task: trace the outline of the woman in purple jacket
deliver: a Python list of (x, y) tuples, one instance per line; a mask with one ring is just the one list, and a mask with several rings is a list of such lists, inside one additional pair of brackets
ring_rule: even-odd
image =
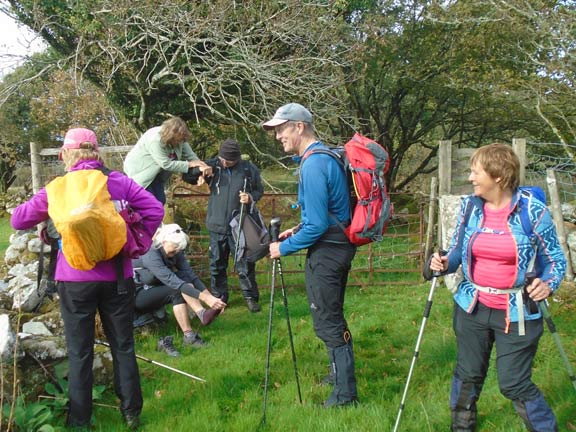
[[(133, 339), (134, 288), (132, 262), (129, 257), (123, 257), (122, 261), (124, 279), (120, 285), (115, 259), (99, 262), (90, 270), (77, 270), (70, 265), (59, 249), (55, 273), (62, 317), (64, 321), (69, 363), (69, 406), (67, 425), (73, 427), (89, 427), (91, 422), (93, 377), (92, 373), (95, 315), (98, 309), (113, 357), (115, 391), (121, 402), (120, 410), (129, 429), (136, 430), (140, 423), (139, 418), (143, 403)], [(144, 228), (152, 235), (161, 223), (164, 214), (163, 207), (151, 194), (120, 172), (109, 172), (107, 184), (111, 198), (115, 204), (129, 206), (141, 215)], [(102, 169), (104, 165), (98, 151), (98, 145), (95, 133), (89, 129), (78, 128), (69, 130), (66, 134), (60, 155), (67, 171)], [(49, 204), (47, 190), (43, 188), (28, 201), (14, 209), (11, 221), (13, 228), (19, 230), (29, 229), (40, 223), (49, 219), (48, 208)]]

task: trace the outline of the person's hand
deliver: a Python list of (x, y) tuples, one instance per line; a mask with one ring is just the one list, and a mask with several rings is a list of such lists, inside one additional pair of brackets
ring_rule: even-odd
[(223, 311), (226, 308), (227, 304), (219, 298), (212, 295), (208, 290), (203, 290), (198, 299), (207, 305), (212, 309), (221, 310)]
[(249, 204), (251, 201), (251, 197), (248, 193), (240, 191), (239, 194), (240, 203), (243, 204)]
[(206, 183), (206, 181), (204, 177), (205, 176), (199, 176), (196, 184), (198, 186), (200, 186)]
[(279, 240), (283, 240), (289, 237), (290, 237), (300, 230), (301, 225), (298, 225), (296, 226), (285, 230), (279, 234)]
[(279, 258), (281, 257), (280, 248), (280, 242), (271, 242), (269, 246), (270, 257), (273, 259)]
[(204, 166), (201, 166), (199, 167), (202, 173), (202, 176), (205, 177), (209, 177), (213, 175), (213, 171), (211, 166), (204, 164)]
[(441, 255), (438, 252), (434, 253), (430, 261), (430, 269), (434, 272), (445, 272), (448, 268), (448, 257), (444, 255), (445, 256), (439, 256)]
[(189, 168), (199, 168), (203, 175), (207, 176), (211, 176), (212, 174), (212, 167), (207, 164), (203, 161), (199, 160), (189, 160), (188, 163)]
[(544, 300), (549, 297), (552, 293), (552, 291), (548, 284), (536, 277), (531, 284), (525, 288), (526, 290), (532, 300), (536, 301), (536, 302)]

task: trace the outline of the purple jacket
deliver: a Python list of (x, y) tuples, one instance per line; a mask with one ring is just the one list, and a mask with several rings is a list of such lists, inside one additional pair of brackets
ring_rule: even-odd
[[(121, 172), (111, 171), (108, 177), (108, 188), (112, 200), (125, 202), (142, 216), (142, 223), (152, 236), (162, 221), (164, 214), (163, 205), (155, 197)], [(62, 252), (59, 250), (55, 275), (55, 281), (73, 281), (77, 282), (90, 281), (117, 281), (114, 259), (100, 262), (91, 270), (83, 271), (72, 268), (67, 262)], [(39, 223), (48, 219), (48, 203), (46, 190), (43, 188), (28, 201), (18, 206), (14, 211), (11, 218), (12, 227), (17, 230), (30, 229)], [(78, 162), (72, 169), (72, 171), (84, 169), (95, 169), (103, 166), (102, 162), (94, 160), (84, 160)], [(124, 258), (124, 278), (133, 277), (132, 259)]]

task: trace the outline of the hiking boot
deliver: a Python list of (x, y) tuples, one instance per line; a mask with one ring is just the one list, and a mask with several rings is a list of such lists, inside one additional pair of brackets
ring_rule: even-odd
[(139, 429), (141, 422), (140, 424), (140, 419), (138, 415), (127, 414), (123, 414), (123, 418), (126, 425), (130, 431), (136, 431)]
[(247, 299), (246, 300), (247, 306), (250, 311), (250, 312), (254, 313), (262, 311), (261, 310), (261, 308), (258, 302), (250, 298), (249, 298)]
[(188, 332), (184, 334), (183, 339), (183, 344), (189, 346), (195, 347), (196, 348), (205, 347), (207, 344), (200, 336), (198, 333), (190, 332)]
[(167, 316), (165, 306), (162, 306), (156, 310), (155, 309), (152, 313), (153, 318), (158, 322), (164, 325), (167, 321)]
[(136, 328), (155, 323), (155, 321), (154, 316), (150, 313), (143, 313), (145, 314), (141, 314), (135, 315), (133, 322), (133, 327)]
[(172, 357), (178, 357), (180, 354), (175, 348), (173, 344), (173, 336), (168, 336), (164, 337), (160, 337), (158, 341), (158, 346), (157, 344), (158, 351), (163, 351), (167, 354)]
[(210, 309), (205, 309), (201, 315), (200, 322), (201, 320), (202, 325), (206, 326), (212, 323), (220, 313), (221, 311), (222, 310)]
[(360, 404), (358, 398), (355, 398), (348, 401), (342, 402), (333, 402), (335, 401), (329, 399), (324, 402), (322, 406), (324, 408), (345, 407), (354, 407)]

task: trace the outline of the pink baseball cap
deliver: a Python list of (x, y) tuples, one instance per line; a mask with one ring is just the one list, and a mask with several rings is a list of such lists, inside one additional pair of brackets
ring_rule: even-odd
[(64, 149), (79, 149), (83, 143), (90, 143), (93, 145), (93, 149), (97, 151), (98, 149), (98, 144), (96, 134), (92, 130), (84, 128), (75, 128), (68, 130), (65, 136), (63, 144), (61, 148), (59, 157), (61, 160), (61, 151)]

